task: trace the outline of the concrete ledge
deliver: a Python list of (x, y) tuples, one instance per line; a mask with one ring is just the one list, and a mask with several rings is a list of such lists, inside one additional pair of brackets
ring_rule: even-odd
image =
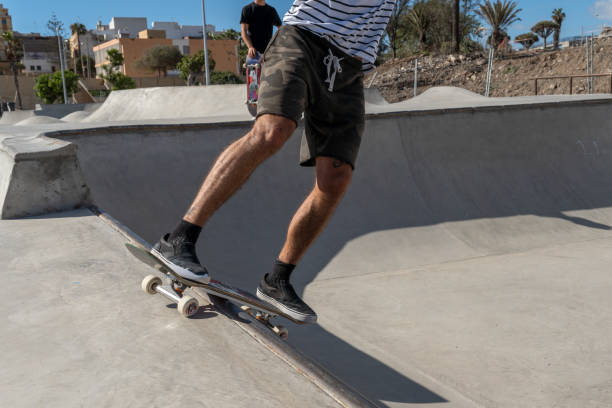
[(0, 218), (5, 219), (30, 216), (73, 209), (88, 205), (91, 201), (89, 189), (85, 182), (77, 157), (76, 146), (70, 143), (45, 137), (35, 137), (26, 139), (16, 138), (6, 138), (0, 144)]

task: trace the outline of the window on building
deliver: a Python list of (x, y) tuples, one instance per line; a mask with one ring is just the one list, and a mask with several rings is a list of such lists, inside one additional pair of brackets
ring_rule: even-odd
[(41, 71), (42, 67), (40, 66), (38, 66), (36, 67), (37, 71)]
[(52, 73), (53, 72), (57, 71), (56, 70), (56, 67), (55, 66), (51, 66)]
[(35, 70), (35, 66), (30, 66), (30, 70), (33, 71)]

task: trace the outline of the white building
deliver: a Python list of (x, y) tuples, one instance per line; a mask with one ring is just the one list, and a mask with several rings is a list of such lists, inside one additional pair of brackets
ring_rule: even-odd
[(103, 25), (99, 20), (94, 33), (104, 37), (104, 40), (111, 40), (117, 38), (138, 38), (138, 33), (148, 28), (147, 18), (143, 17), (113, 17), (108, 25)]
[[(138, 38), (138, 33), (148, 29), (148, 25), (147, 18), (143, 17), (113, 17), (108, 25), (104, 25), (99, 20), (96, 29), (91, 31), (96, 35), (101, 36), (107, 41), (118, 38)], [(180, 25), (176, 22), (159, 22), (157, 21), (152, 23), (151, 30), (161, 30), (166, 32), (166, 38), (170, 39), (197, 38), (202, 38), (202, 25)], [(211, 33), (216, 33), (216, 29), (214, 25), (207, 24), (207, 31)]]
[[(201, 38), (203, 34), (202, 33), (202, 25), (180, 25), (176, 22), (152, 22), (152, 30), (162, 30), (166, 32), (166, 38), (171, 39), (182, 39), (186, 37), (191, 38)], [(213, 25), (206, 24), (207, 32), (212, 33), (216, 33), (216, 27)]]
[(60, 70), (59, 53), (59, 47), (57, 37), (43, 37), (35, 34), (33, 35), (18, 35), (17, 37), (21, 42), (23, 49), (23, 56), (21, 62), (24, 65), (26, 74), (34, 74), (51, 73)]

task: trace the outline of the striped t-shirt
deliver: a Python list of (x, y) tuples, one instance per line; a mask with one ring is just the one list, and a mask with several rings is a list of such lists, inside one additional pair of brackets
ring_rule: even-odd
[(378, 47), (397, 0), (294, 0), (292, 7), (285, 15), (283, 20), (286, 25), (298, 25), (328, 39), (333, 44), (351, 56), (360, 58), (363, 62), (364, 72), (372, 69), (377, 56)]

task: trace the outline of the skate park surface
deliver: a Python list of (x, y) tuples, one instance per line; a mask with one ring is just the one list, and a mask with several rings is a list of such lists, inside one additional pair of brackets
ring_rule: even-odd
[[(487, 98), (455, 88), (435, 88), (414, 99), (390, 105), (374, 90), (368, 90), (366, 132), (351, 187), (333, 219), (293, 274), (294, 285), (319, 314), (319, 324), (305, 327), (289, 326), (289, 343), (376, 405), (394, 407), (606, 407), (612, 404), (611, 253), (612, 199), (611, 166), (612, 140), (612, 95), (517, 98)], [(51, 406), (66, 406), (88, 400), (107, 404), (124, 400), (126, 405), (249, 406), (336, 406), (340, 404), (214, 310), (203, 308), (198, 319), (182, 319), (162, 298), (141, 293), (138, 281), (151, 272), (123, 250), (124, 238), (87, 209), (50, 213), (91, 202), (151, 243), (178, 222), (218, 153), (253, 125), (240, 101), (244, 88), (230, 87), (152, 89), (113, 93), (103, 106), (69, 121), (59, 118), (0, 125), (5, 175), (12, 159), (15, 171), (0, 180), (5, 198), (0, 226), (1, 256), (7, 266), (1, 303), (6, 311), (2, 342), (12, 351), (4, 357), (3, 395), (17, 407), (24, 393), (33, 405), (52, 394)], [(198, 245), (198, 253), (215, 278), (252, 291), (277, 255), (290, 217), (313, 184), (313, 170), (297, 167), (302, 125), (280, 153), (265, 162), (245, 185), (208, 223)], [(63, 164), (26, 167), (31, 161), (52, 159)], [(39, 203), (27, 187), (36, 184), (43, 178)]]

